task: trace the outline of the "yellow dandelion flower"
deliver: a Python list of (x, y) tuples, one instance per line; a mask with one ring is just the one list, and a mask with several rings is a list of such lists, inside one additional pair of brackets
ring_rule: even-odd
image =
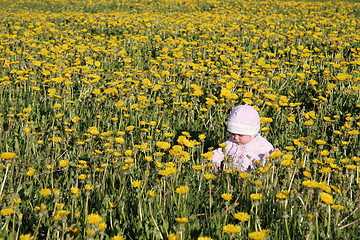
[(263, 229), (265, 230), (253, 232), (248, 234), (249, 238), (255, 240), (262, 240), (266, 238), (269, 233), (269, 230), (267, 230)]
[(315, 141), (318, 145), (322, 145), (326, 144), (326, 141), (319, 139), (320, 140), (315, 140)]
[(157, 195), (156, 191), (152, 190), (149, 190), (148, 195), (151, 197), (155, 197)]
[(159, 141), (156, 143), (156, 146), (162, 149), (166, 150), (170, 148), (171, 146), (171, 144), (167, 142), (163, 142)]
[(344, 206), (340, 205), (331, 205), (331, 209), (332, 208), (335, 210), (343, 210), (344, 208)]
[(132, 182), (132, 186), (135, 188), (140, 188), (142, 180), (135, 180)]
[(239, 172), (239, 176), (243, 179), (249, 178), (251, 175), (251, 174), (244, 172)]
[(129, 157), (132, 156), (133, 153), (132, 150), (129, 149), (125, 151), (124, 154), (124, 155)]
[(54, 142), (61, 142), (62, 140), (62, 138), (60, 137), (54, 137), (50, 139)]
[(325, 192), (330, 193), (331, 193), (331, 189), (327, 184), (326, 182), (319, 182), (319, 186), (318, 187)]
[(299, 139), (294, 139), (293, 142), (296, 146), (301, 146), (301, 143)]
[(154, 159), (150, 156), (145, 156), (145, 160), (148, 162), (152, 162), (153, 160)]
[(21, 234), (20, 236), (20, 240), (31, 240), (34, 238), (30, 235), (32, 234)]
[(334, 199), (333, 198), (330, 194), (324, 192), (320, 194), (320, 196), (321, 200), (327, 204), (332, 204), (334, 203)]
[(61, 106), (61, 104), (57, 104), (59, 103), (55, 104), (52, 106), (52, 109), (60, 108)]
[(250, 195), (251, 199), (254, 200), (260, 200), (264, 197), (263, 194), (258, 193), (254, 193)]
[(159, 175), (166, 176), (171, 175), (171, 173), (167, 170), (169, 169), (165, 169), (163, 170), (159, 170), (158, 173)]
[(71, 121), (74, 123), (78, 122), (80, 119), (79, 117), (73, 117)]
[(27, 176), (31, 176), (30, 177), (34, 175), (35, 171), (35, 169), (31, 167), (29, 167), (27, 172)]
[(310, 178), (311, 177), (311, 173), (307, 171), (304, 171), (303, 174), (305, 177)]
[(355, 170), (357, 166), (356, 165), (348, 164), (350, 165), (346, 165), (345, 168), (351, 170)]
[(292, 114), (288, 116), (287, 115), (287, 119), (289, 122), (293, 122), (295, 120), (295, 116), (296, 115)]
[(119, 236), (117, 235), (113, 237), (112, 236), (111, 240), (123, 240), (126, 239), (122, 236)]
[(337, 130), (334, 130), (333, 133), (337, 135), (342, 135), (342, 132)]
[(96, 231), (90, 228), (88, 229), (87, 229), (86, 233), (90, 236), (94, 236), (96, 233)]
[(302, 182), (302, 186), (303, 185), (309, 188), (317, 188), (319, 185), (319, 183), (314, 180), (306, 180)]
[(51, 190), (46, 188), (47, 189), (42, 189), (40, 192), (41, 195), (43, 196), (47, 196), (51, 194), (53, 192)]
[(230, 234), (235, 234), (240, 232), (241, 228), (240, 226), (231, 224), (226, 224), (228, 225), (223, 226), (223, 231), (224, 231)]
[(100, 132), (97, 130), (96, 129), (88, 131), (90, 132), (90, 134), (94, 135), (98, 135)]
[(233, 195), (228, 193), (225, 193), (220, 196), (224, 199), (224, 200), (229, 201), (232, 199)]
[(88, 222), (91, 224), (96, 224), (100, 223), (103, 219), (102, 218), (99, 214), (93, 213), (95, 214), (89, 214), (87, 217)]
[(315, 124), (314, 123), (312, 120), (307, 120), (309, 121), (305, 121), (305, 125), (307, 126), (311, 126)]
[(255, 180), (254, 183), (256, 186), (260, 186), (262, 184), (260, 180)]
[(87, 174), (81, 174), (77, 177), (81, 180), (85, 180), (87, 176), (85, 175)]
[(127, 126), (126, 129), (128, 131), (130, 131), (134, 129), (136, 127), (132, 126)]
[(210, 173), (206, 174), (204, 174), (204, 178), (207, 180), (211, 180), (215, 178), (215, 175)]
[(60, 160), (59, 165), (59, 166), (64, 168), (64, 167), (68, 166), (69, 162), (69, 160)]
[(360, 134), (359, 133), (359, 131), (357, 130), (351, 130), (353, 131), (349, 131), (348, 134), (351, 136)]
[(223, 143), (219, 144), (220, 147), (223, 148), (227, 146), (227, 143)]
[(170, 233), (172, 234), (167, 235), (168, 240), (178, 240), (180, 237), (180, 235), (175, 233)]
[(272, 159), (275, 159), (280, 157), (284, 154), (283, 153), (279, 151), (275, 151), (273, 152), (268, 156)]
[(184, 194), (188, 192), (189, 191), (189, 187), (185, 186), (181, 186), (175, 189), (176, 193), (180, 194)]
[(5, 216), (11, 215), (15, 213), (15, 210), (11, 208), (4, 208), (6, 209), (2, 209), (1, 212), (2, 215)]
[(250, 219), (250, 215), (248, 213), (242, 212), (237, 212), (239, 213), (234, 213), (234, 218), (240, 221), (245, 222), (243, 221), (248, 221)]
[(214, 152), (210, 151), (209, 152), (201, 154), (202, 157), (210, 161), (212, 159), (213, 153)]
[(98, 227), (99, 231), (102, 231), (106, 229), (107, 228), (107, 224), (103, 222), (101, 223), (100, 223)]
[(31, 128), (27, 127), (25, 128), (24, 129), (25, 133), (30, 133), (31, 132)]
[(294, 163), (294, 160), (283, 160), (280, 164), (283, 166), (287, 167), (291, 167)]
[(175, 221), (181, 224), (188, 223), (189, 221), (190, 220), (186, 217), (183, 217), (179, 218), (175, 218)]
[(276, 194), (276, 197), (279, 199), (284, 199), (288, 196), (287, 195), (283, 193), (280, 193)]
[(211, 237), (207, 237), (201, 236), (203, 237), (198, 237), (197, 240), (212, 240), (212, 238)]
[(63, 218), (57, 214), (55, 214), (51, 219), (52, 221), (57, 222), (61, 220)]
[(124, 101), (120, 100), (116, 102), (115, 105), (116, 107), (120, 107), (124, 105)]
[(323, 167), (318, 171), (321, 173), (328, 174), (326, 173), (331, 173), (332, 171), (330, 167)]
[(57, 213), (59, 216), (64, 217), (70, 214), (70, 211), (68, 210), (58, 210)]
[(193, 168), (193, 169), (197, 171), (202, 170), (202, 166), (200, 165), (195, 165), (191, 167)]
[(126, 140), (122, 137), (117, 137), (116, 139), (115, 137), (115, 142), (121, 144), (123, 144), (125, 141)]
[(203, 134), (201, 134), (198, 136), (199, 140), (203, 140), (207, 137)]
[(327, 156), (331, 153), (327, 150), (324, 150), (319, 153), (323, 156)]
[(78, 196), (80, 194), (81, 190), (80, 189), (76, 187), (72, 187), (71, 189), (71, 193), (75, 195), (76, 196)]
[(5, 152), (1, 154), (0, 157), (3, 159), (7, 160), (15, 157), (17, 155), (15, 153), (11, 152)]

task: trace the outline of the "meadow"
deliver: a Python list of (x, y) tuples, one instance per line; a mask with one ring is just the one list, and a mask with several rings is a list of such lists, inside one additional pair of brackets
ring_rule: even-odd
[[(360, 4), (355, 1), (319, 1), (171, 0), (14, 0), (2, 0), (0, 7), (0, 239), (167, 239), (171, 240), (196, 239), (357, 239), (360, 225), (359, 154), (360, 103)], [(258, 165), (252, 173), (245, 173), (230, 169), (214, 174), (211, 161), (212, 149), (219, 148), (228, 137), (226, 126), (227, 117), (235, 106), (247, 103), (259, 110), (261, 117), (261, 134), (282, 151), (273, 154), (265, 166)]]

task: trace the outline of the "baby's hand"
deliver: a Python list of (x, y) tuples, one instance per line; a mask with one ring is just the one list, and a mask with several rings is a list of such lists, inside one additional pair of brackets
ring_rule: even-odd
[(219, 173), (218, 172), (219, 167), (220, 169), (220, 165), (216, 163), (213, 163), (213, 167), (212, 167), (215, 174)]

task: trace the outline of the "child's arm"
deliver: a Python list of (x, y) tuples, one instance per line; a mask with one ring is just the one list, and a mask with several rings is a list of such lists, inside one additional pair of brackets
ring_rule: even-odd
[(221, 164), (224, 160), (226, 154), (228, 157), (231, 150), (234, 146), (234, 144), (231, 139), (230, 137), (225, 143), (226, 143), (226, 146), (223, 148), (220, 147), (220, 148), (214, 150), (213, 153), (212, 159), (213, 165), (213, 169), (216, 174), (219, 171), (217, 170), (221, 168)]
[(276, 152), (280, 152), (280, 149), (279, 148), (275, 148), (274, 150), (269, 153)]
[(261, 161), (261, 165), (264, 166), (265, 166), (267, 160), (269, 160), (271, 161), (270, 157), (269, 157), (272, 152), (277, 151), (281, 151), (278, 148), (274, 149), (273, 145), (264, 138), (262, 138), (261, 144), (262, 142), (261, 150), (262, 154), (259, 155)]
[(220, 168), (221, 164), (221, 163), (224, 159), (224, 155), (223, 150), (222, 148), (217, 148), (219, 149), (215, 149), (213, 152), (212, 160), (213, 164), (213, 169), (215, 173), (217, 173), (219, 168)]
[(267, 160), (272, 161), (271, 157), (270, 159), (270, 154), (274, 152), (281, 152), (279, 148), (274, 148), (276, 149), (272, 149), (266, 154), (266, 158), (263, 160), (265, 160), (264, 163), (265, 166), (265, 161)]

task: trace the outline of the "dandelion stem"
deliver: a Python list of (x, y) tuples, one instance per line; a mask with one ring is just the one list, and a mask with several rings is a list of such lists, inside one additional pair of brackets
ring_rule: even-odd
[[(293, 172), (293, 175), (292, 175), (288, 190), (290, 192), (292, 185), (296, 172), (297, 169), (295, 168)], [(286, 208), (288, 201), (288, 199), (286, 199), (285, 204), (285, 208)]]
[(354, 221), (339, 228), (340, 229), (342, 229), (354, 224), (360, 221), (360, 219), (358, 219)]
[(166, 200), (166, 191), (165, 193), (166, 189), (166, 186), (164, 178), (163, 180), (163, 184), (164, 182), (163, 187), (163, 195), (164, 193), (163, 200), (163, 206), (164, 204), (163, 209), (165, 212)]
[(331, 171), (328, 175), (327, 185), (329, 186), (330, 181)]
[(355, 213), (358, 209), (358, 206), (354, 211), (347, 216), (339, 222), (338, 226), (339, 226), (349, 217)]
[(71, 220), (73, 220), (74, 216), (74, 199), (72, 200), (71, 213)]
[(288, 225), (287, 216), (285, 219), (285, 223), (287, 234), (289, 240), (291, 240), (289, 229)]
[(39, 220), (37, 227), (34, 234), (34, 239), (38, 238), (37, 237), (38, 231), (42, 220), (42, 216)]
[(226, 206), (227, 204), (225, 214), (224, 224), (222, 225), (226, 225), (228, 213), (229, 206), (229, 202), (226, 202)]
[(258, 205), (256, 202), (255, 205), (256, 203), (255, 208), (255, 227), (256, 231), (258, 231), (257, 220), (258, 206)]
[[(163, 214), (164, 213), (160, 212), (162, 219), (164, 223), (164, 224), (168, 223), (164, 218)], [(166, 235), (170, 234), (168, 232), (168, 226), (165, 227)]]
[(177, 208), (179, 212), (180, 209), (180, 194), (178, 194), (178, 201), (177, 206), (178, 204)]
[(0, 197), (2, 194), (3, 190), (6, 180), (8, 172), (9, 166), (9, 164), (7, 164), (6, 170), (4, 178), (0, 192)]
[(209, 185), (209, 194), (210, 196), (209, 203), (210, 207), (209, 205), (210, 208), (209, 210), (210, 212), (210, 220), (212, 217), (212, 184), (210, 179), (209, 183), (210, 187)]
[(331, 208), (329, 204), (328, 206), (328, 212), (329, 210), (328, 217), (328, 224), (327, 231), (327, 235), (329, 238), (330, 228), (331, 214)]
[(16, 214), (13, 214), (13, 221), (12, 232), (14, 235), (15, 229), (15, 218)]
[(139, 209), (140, 218), (141, 222), (143, 221), (142, 216), (141, 200), (140, 192), (139, 190), (138, 195)]
[(16, 240), (18, 239), (19, 234), (20, 230), (21, 222), (19, 222), (16, 236)]
[(86, 196), (85, 209), (84, 208), (85, 212), (85, 217), (87, 217), (88, 213), (88, 203), (89, 195)]
[(163, 239), (163, 237), (160, 230), (158, 225), (153, 215), (152, 209), (151, 202), (149, 202), (149, 209), (151, 217), (154, 223), (156, 228), (158, 231), (160, 235), (161, 239)]
[(5, 229), (6, 227), (6, 231), (7, 233), (8, 225), (8, 224), (10, 220), (10, 219), (11, 218), (7, 219), (1, 230), (1, 231)]
[(318, 231), (319, 231), (318, 224), (318, 212), (316, 215), (316, 239), (319, 240), (319, 236)]

